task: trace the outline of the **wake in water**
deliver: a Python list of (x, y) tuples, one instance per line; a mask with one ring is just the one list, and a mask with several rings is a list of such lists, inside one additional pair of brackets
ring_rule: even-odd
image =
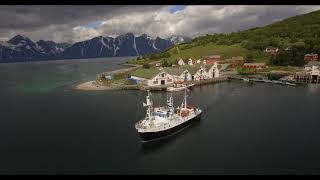
[(236, 87), (238, 86), (234, 86), (227, 91), (223, 91), (223, 93), (218, 95), (218, 97), (216, 98), (212, 98), (208, 104), (204, 106), (203, 110), (203, 114), (202, 116), (206, 118), (207, 116), (206, 117), (206, 112), (207, 112), (216, 107), (222, 104), (226, 97), (231, 95), (237, 90), (244, 88), (246, 88), (246, 86)]

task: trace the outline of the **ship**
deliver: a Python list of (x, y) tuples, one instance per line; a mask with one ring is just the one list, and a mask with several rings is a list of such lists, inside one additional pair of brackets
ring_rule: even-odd
[(150, 91), (147, 91), (146, 102), (142, 106), (147, 107), (146, 114), (145, 118), (139, 121), (134, 125), (139, 134), (143, 142), (145, 142), (162, 139), (179, 131), (191, 124), (191, 123), (200, 119), (202, 112), (201, 108), (197, 108), (187, 104), (187, 88), (185, 88), (184, 99), (181, 105), (174, 109), (172, 94), (167, 96), (167, 102), (166, 106), (153, 107), (153, 102), (151, 99), (151, 95)]

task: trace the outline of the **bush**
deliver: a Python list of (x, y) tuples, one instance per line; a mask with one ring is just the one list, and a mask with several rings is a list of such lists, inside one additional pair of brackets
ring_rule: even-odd
[(256, 70), (251, 68), (246, 68), (239, 66), (241, 67), (237, 67), (237, 70), (239, 74), (251, 74), (256, 72)]
[(252, 63), (253, 61), (253, 57), (252, 53), (249, 53), (246, 58), (245, 61), (247, 63)]
[(172, 65), (172, 63), (165, 59), (163, 59), (162, 62), (163, 67), (171, 67)]
[(143, 68), (149, 69), (150, 67), (151, 66), (147, 63), (144, 63), (143, 66)]

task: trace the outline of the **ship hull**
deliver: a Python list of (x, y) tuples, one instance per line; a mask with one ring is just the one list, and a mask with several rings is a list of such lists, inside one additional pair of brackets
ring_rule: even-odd
[(191, 123), (200, 119), (202, 113), (199, 114), (191, 119), (181, 124), (166, 130), (155, 132), (139, 132), (139, 134), (141, 138), (144, 142), (154, 140), (160, 139), (170, 135), (178, 131), (191, 124)]

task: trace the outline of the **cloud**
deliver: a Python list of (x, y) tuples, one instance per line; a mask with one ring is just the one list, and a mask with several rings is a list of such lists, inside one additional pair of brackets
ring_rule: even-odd
[[(86, 6), (82, 5), (56, 6), (52, 5), (48, 6), (38, 5), (33, 6), (29, 5), (25, 6), (21, 5), (17, 6), (12, 5), (8, 6), (0, 5), (0, 37), (9, 38), (17, 34), (23, 34), (34, 40), (45, 39), (59, 41), (77, 41), (79, 36), (73, 30), (74, 27), (81, 26), (97, 21), (104, 21), (108, 19), (111, 19), (116, 16), (130, 12), (140, 12), (144, 11), (146, 12), (161, 8), (163, 6), (113, 6), (109, 5), (105, 6), (88, 5)], [(88, 29), (88, 33), (90, 33), (90, 29)], [(83, 41), (83, 38), (79, 39)]]
[(127, 33), (132, 32), (138, 35), (145, 33), (154, 37), (159, 36), (164, 38), (175, 34), (191, 36), (191, 37), (209, 33), (227, 33), (264, 25), (292, 16), (309, 12), (320, 9), (320, 6), (272, 6), (268, 5), (264, 6), (221, 5), (217, 6), (209, 5), (198, 6), (183, 7), (173, 13), (172, 6), (0, 6), (0, 37), (10, 37), (18, 33), (24, 34), (35, 40), (43, 39), (74, 42), (92, 38), (96, 36), (114, 36)]
[[(168, 8), (162, 8), (157, 11), (143, 12), (135, 12), (119, 15), (107, 20), (102, 23), (102, 26), (96, 28), (95, 30), (101, 34), (118, 35), (128, 32), (132, 32), (136, 34), (146, 33), (152, 36), (168, 37), (173, 34), (178, 34), (190, 36), (195, 36), (207, 33), (226, 33), (269, 24), (276, 20), (280, 20), (291, 16), (308, 12), (318, 9), (320, 9), (319, 6), (187, 6), (186, 8), (173, 14)], [(88, 29), (88, 33), (92, 30)]]

